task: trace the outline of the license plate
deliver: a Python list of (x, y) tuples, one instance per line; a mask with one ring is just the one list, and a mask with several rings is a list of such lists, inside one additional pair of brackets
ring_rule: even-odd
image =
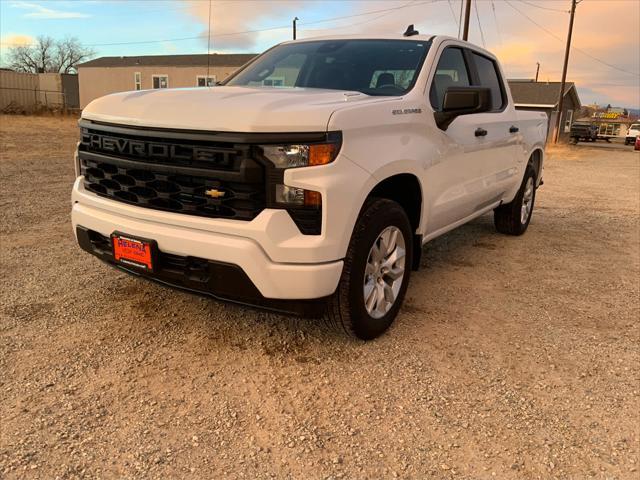
[(155, 241), (131, 237), (117, 232), (111, 234), (113, 249), (113, 255), (115, 260), (122, 264), (135, 267), (152, 272), (153, 268), (156, 245)]

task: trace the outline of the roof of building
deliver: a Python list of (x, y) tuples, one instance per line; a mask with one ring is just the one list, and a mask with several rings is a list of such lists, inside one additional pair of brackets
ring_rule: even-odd
[[(519, 106), (528, 106), (532, 107), (537, 106), (544, 108), (555, 108), (558, 102), (561, 82), (537, 82), (534, 80), (518, 80), (510, 79), (508, 82), (512, 95), (515, 104)], [(574, 97), (574, 104), (578, 109), (581, 105), (574, 82), (566, 82), (565, 87), (565, 96), (570, 95)]]
[[(82, 68), (91, 67), (101, 67), (105, 68), (143, 66), (207, 66), (207, 54), (189, 54), (187, 55), (165, 55), (141, 56), (102, 57), (79, 64), (78, 67)], [(221, 66), (238, 67), (243, 65), (255, 57), (257, 54), (210, 54), (210, 65), (215, 66)]]

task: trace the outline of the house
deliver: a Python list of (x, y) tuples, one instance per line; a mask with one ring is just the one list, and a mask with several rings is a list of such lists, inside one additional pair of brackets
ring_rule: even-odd
[(80, 107), (83, 108), (94, 99), (115, 92), (161, 88), (210, 86), (224, 79), (240, 67), (254, 58), (256, 54), (193, 54), (189, 55), (169, 55), (118, 57), (101, 57), (78, 65), (80, 93)]
[[(552, 140), (555, 127), (561, 82), (537, 82), (533, 80), (513, 80), (507, 80), (517, 109), (543, 112), (547, 114), (548, 120), (548, 140)], [(580, 100), (574, 82), (566, 82), (563, 103), (563, 110), (560, 125), (559, 141), (568, 143), (571, 126), (581, 107)]]

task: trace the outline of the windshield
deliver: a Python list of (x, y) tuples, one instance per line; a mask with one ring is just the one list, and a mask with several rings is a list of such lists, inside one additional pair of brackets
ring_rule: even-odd
[(635, 130), (640, 130), (640, 124), (632, 124), (630, 127), (630, 129)]
[(283, 44), (270, 49), (223, 84), (236, 86), (297, 87), (357, 91), (370, 95), (396, 96), (404, 94), (412, 88), (430, 46), (430, 41), (390, 40), (326, 40)]

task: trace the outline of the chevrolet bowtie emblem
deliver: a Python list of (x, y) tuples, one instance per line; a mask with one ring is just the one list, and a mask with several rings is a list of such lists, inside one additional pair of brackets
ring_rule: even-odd
[(208, 196), (212, 198), (220, 198), (224, 196), (226, 192), (215, 189), (209, 189), (204, 192), (206, 196)]

